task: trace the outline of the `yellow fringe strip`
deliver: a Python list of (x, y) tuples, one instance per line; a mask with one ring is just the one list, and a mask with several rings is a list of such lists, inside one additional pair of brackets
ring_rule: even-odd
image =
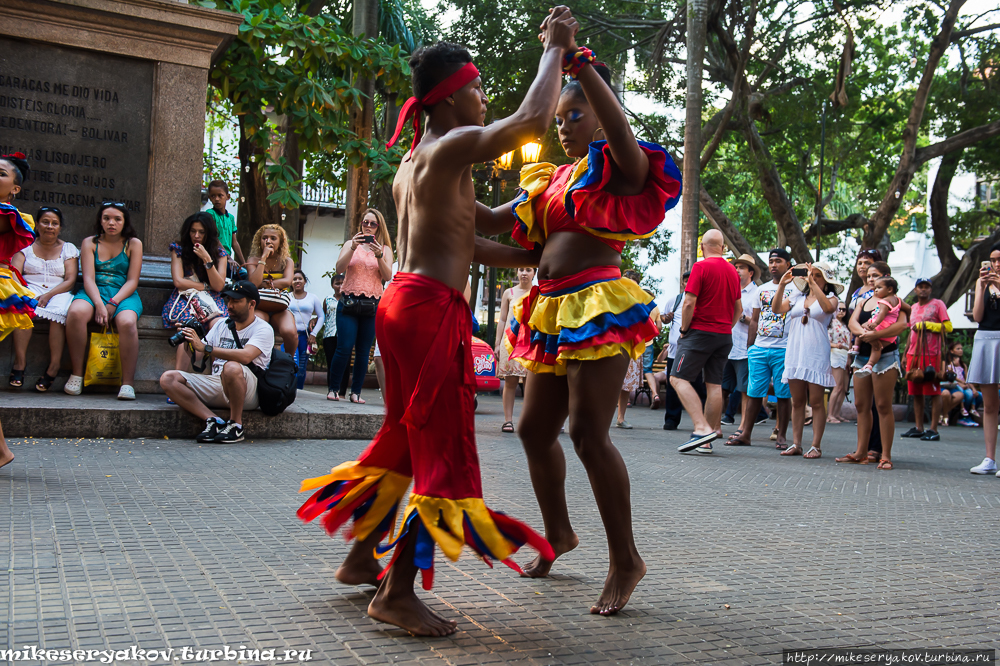
[[(375, 485), (379, 486), (373, 504), (361, 519), (354, 523), (352, 532), (360, 540), (367, 538), (397, 504), (401, 502), (411, 482), (411, 478), (383, 468), (360, 466), (357, 461), (350, 461), (333, 468), (330, 474), (305, 480), (301, 483), (300, 492), (320, 488), (336, 481), (350, 481), (362, 479), (339, 503), (346, 506)], [(397, 522), (395, 519), (389, 535), (391, 541), (397, 528)]]
[[(411, 494), (403, 523), (416, 510), (422, 522), (442, 551), (452, 561), (457, 561), (465, 542), (464, 525), (463, 520), (467, 514), (479, 538), (498, 560), (503, 561), (511, 556), (512, 550), (509, 542), (500, 532), (489, 513), (483, 499), (479, 498), (470, 498), (455, 500)], [(451, 533), (438, 526), (441, 521)]]

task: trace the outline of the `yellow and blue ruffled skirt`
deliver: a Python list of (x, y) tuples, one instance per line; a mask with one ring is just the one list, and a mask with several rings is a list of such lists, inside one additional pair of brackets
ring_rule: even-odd
[(37, 300), (18, 271), (9, 264), (13, 255), (30, 245), (35, 240), (34, 221), (30, 215), (22, 215), (14, 206), (0, 202), (0, 226), (10, 225), (11, 232), (0, 234), (0, 341), (15, 329), (28, 329), (33, 327), (32, 321)]
[(512, 305), (512, 319), (505, 342), (511, 358), (515, 359), (531, 372), (565, 375), (569, 360), (587, 361), (623, 354), (634, 360), (641, 358), (647, 342), (658, 336), (658, 329), (649, 317), (655, 306), (652, 298), (633, 281), (621, 277), (620, 269), (615, 266), (598, 266), (567, 277), (553, 280), (540, 280), (538, 286)]

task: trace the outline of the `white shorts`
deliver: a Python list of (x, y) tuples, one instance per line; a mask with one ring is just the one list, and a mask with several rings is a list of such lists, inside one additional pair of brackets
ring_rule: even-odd
[[(229, 408), (229, 401), (223, 390), (221, 375), (204, 375), (185, 372), (181, 372), (183, 379), (201, 401), (207, 406), (213, 408)], [(255, 410), (259, 405), (257, 393), (257, 377), (244, 365), (240, 364), (246, 384), (246, 391), (244, 399), (244, 410)]]

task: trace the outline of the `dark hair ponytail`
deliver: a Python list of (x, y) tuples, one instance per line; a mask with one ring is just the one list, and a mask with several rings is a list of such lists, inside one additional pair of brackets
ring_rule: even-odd
[[(570, 94), (586, 98), (584, 92), (579, 80), (573, 79), (562, 88), (561, 95)], [(603, 63), (597, 62), (591, 65), (600, 76), (605, 83), (613, 90), (611, 72), (607, 65)]]

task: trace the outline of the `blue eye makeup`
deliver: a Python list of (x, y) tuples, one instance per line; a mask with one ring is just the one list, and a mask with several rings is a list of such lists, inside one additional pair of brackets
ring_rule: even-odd
[(585, 115), (581, 112), (576, 110), (572, 110), (569, 114), (568, 119), (569, 121), (574, 122), (578, 121)]

